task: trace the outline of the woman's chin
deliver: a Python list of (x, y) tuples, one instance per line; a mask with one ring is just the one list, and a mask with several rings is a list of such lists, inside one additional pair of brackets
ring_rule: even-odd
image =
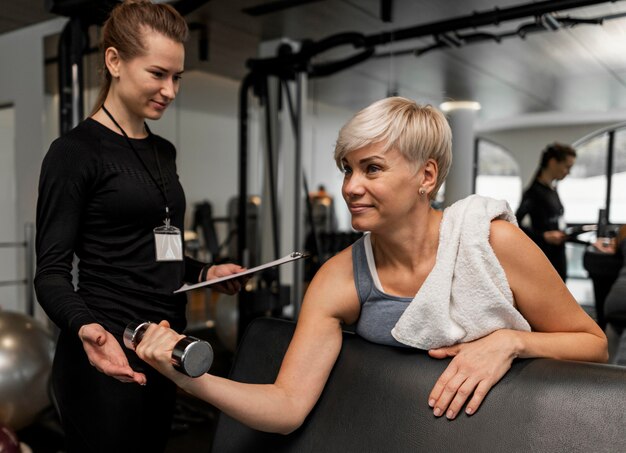
[(365, 222), (360, 222), (352, 221), (351, 224), (352, 228), (356, 231), (358, 232), (362, 232), (369, 231), (369, 229)]

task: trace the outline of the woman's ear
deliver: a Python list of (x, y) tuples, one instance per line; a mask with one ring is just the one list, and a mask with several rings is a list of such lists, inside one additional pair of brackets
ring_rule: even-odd
[(110, 47), (105, 50), (105, 64), (108, 71), (112, 78), (118, 78), (119, 74), (121, 59), (118, 52), (116, 48)]
[(429, 194), (434, 190), (437, 184), (438, 176), (438, 166), (437, 162), (433, 159), (428, 159), (422, 167), (423, 179), (421, 186)]

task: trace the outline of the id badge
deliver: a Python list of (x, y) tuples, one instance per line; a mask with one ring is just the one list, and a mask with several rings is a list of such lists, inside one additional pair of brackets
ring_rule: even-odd
[(183, 261), (182, 240), (181, 231), (176, 227), (169, 225), (165, 225), (154, 229), (156, 256), (156, 261)]

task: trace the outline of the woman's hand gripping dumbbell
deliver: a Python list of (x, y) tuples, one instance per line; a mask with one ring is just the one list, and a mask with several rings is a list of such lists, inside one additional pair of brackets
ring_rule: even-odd
[[(171, 358), (172, 364), (177, 370), (191, 377), (198, 377), (208, 372), (212, 364), (214, 355), (211, 345), (207, 342), (191, 336), (186, 336), (176, 343), (172, 352)], [(127, 326), (124, 332), (123, 339), (125, 346), (134, 351), (141, 341), (145, 332), (150, 324), (150, 322), (131, 322)]]

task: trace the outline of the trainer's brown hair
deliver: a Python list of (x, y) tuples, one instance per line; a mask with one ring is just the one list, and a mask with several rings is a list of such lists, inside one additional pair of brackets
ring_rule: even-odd
[(187, 40), (189, 32), (186, 21), (172, 6), (165, 4), (155, 4), (148, 0), (126, 0), (114, 8), (103, 26), (100, 46), (102, 54), (102, 70), (103, 78), (99, 93), (91, 113), (92, 115), (102, 107), (109, 91), (111, 84), (111, 76), (104, 62), (104, 54), (107, 48), (114, 47), (122, 59), (127, 61), (144, 54), (146, 50), (144, 39), (146, 29), (150, 29), (163, 35), (177, 42), (183, 43)]

